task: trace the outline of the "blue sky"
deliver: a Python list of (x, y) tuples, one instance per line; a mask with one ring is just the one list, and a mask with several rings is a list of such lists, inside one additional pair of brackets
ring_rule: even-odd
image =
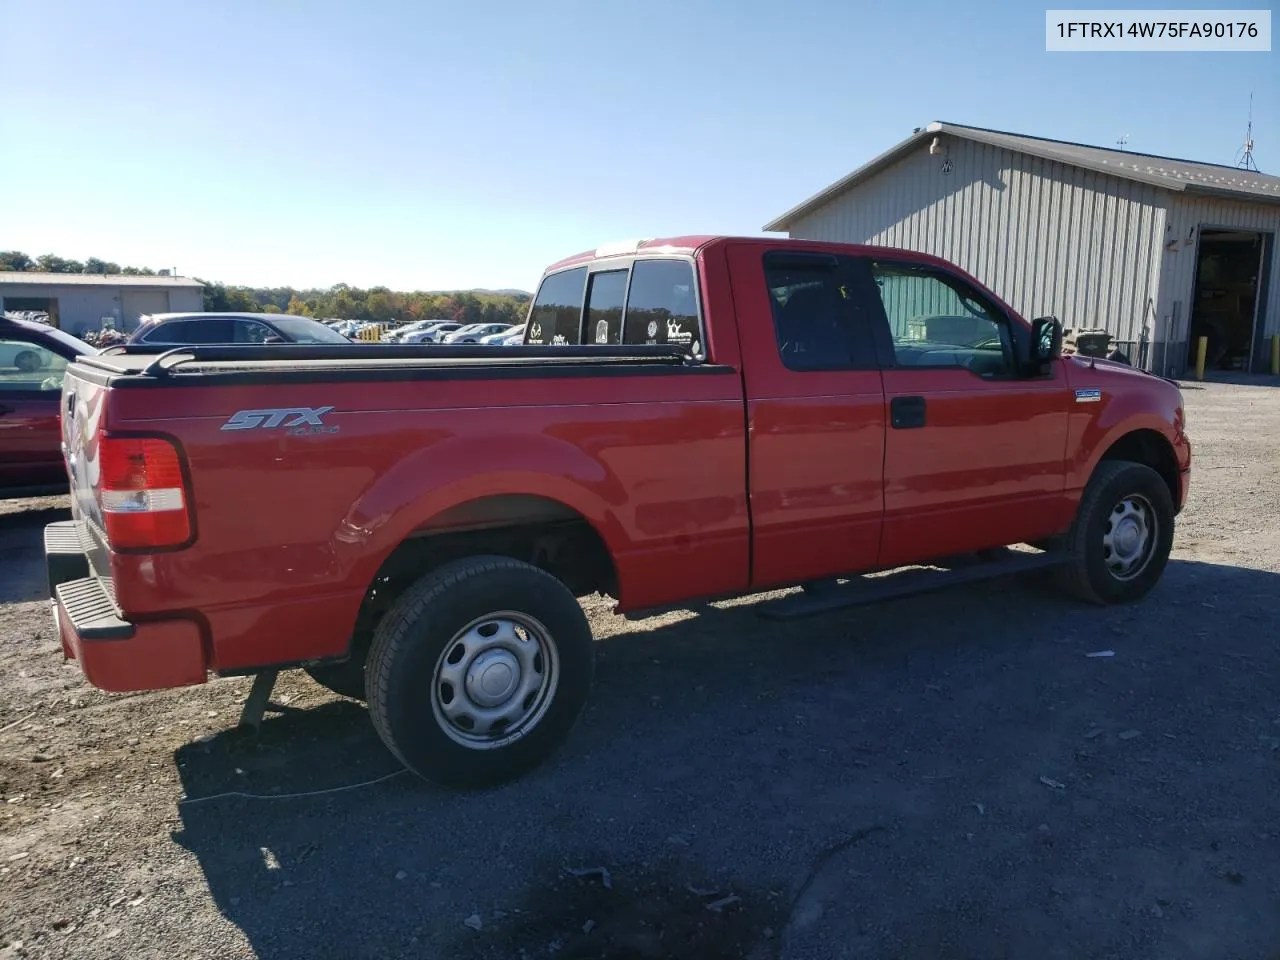
[[(241, 2), (0, 0), (6, 95), (0, 114), (0, 248), (160, 267), (231, 283), (324, 286), (339, 282), (407, 289), (532, 286), (546, 263), (612, 239), (693, 232), (758, 233), (765, 222), (934, 119), (1108, 146), (1127, 133), (1129, 150), (1231, 164), (1244, 136), (1249, 90), (1254, 92), (1255, 157), (1264, 172), (1280, 172), (1280, 53), (1045, 53), (1043, 5), (1020, 3), (644, 0), (465, 2)], [(1247, 0), (1223, 8), (1267, 7)]]

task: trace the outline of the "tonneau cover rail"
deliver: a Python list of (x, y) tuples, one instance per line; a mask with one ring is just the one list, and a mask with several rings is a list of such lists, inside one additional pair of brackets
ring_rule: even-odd
[(188, 345), (175, 348), (143, 345), (117, 345), (101, 352), (78, 357), (75, 363), (117, 374), (126, 372), (110, 358), (125, 356), (155, 356), (149, 364), (126, 371), (133, 376), (165, 377), (190, 364), (264, 365), (298, 364), (310, 367), (427, 366), (473, 365), (477, 361), (496, 367), (562, 365), (607, 365), (623, 363), (669, 365), (697, 364), (698, 360), (681, 347), (670, 345), (585, 345), (504, 347), (471, 345), (399, 344), (354, 344)]

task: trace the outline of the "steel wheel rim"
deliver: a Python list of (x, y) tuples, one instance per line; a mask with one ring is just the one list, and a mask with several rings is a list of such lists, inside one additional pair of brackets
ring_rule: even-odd
[(500, 611), (477, 618), (456, 633), (444, 647), (433, 671), (431, 694), (432, 711), (439, 726), (452, 741), (470, 749), (497, 749), (530, 732), (544, 718), (558, 687), (560, 673), (557, 649), (548, 630), (539, 620), (521, 612)]
[(1158, 537), (1158, 522), (1154, 508), (1147, 498), (1139, 494), (1130, 494), (1120, 499), (1107, 516), (1102, 539), (1104, 561), (1115, 580), (1127, 581), (1139, 576), (1148, 566), (1154, 553)]

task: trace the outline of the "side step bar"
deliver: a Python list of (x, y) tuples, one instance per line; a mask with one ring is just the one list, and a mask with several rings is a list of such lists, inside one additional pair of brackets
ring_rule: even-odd
[(911, 568), (902, 572), (872, 578), (856, 577), (844, 583), (828, 581), (799, 593), (761, 604), (755, 609), (759, 616), (773, 620), (797, 619), (836, 610), (872, 604), (981, 581), (1047, 569), (1067, 562), (1071, 557), (1061, 552), (1030, 553), (1009, 551), (1000, 559), (964, 565), (944, 570)]

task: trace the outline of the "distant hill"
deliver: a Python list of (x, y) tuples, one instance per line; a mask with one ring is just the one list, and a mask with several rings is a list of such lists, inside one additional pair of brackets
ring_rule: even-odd
[[(532, 294), (524, 290), (513, 288), (494, 289), (482, 288), (473, 288), (464, 292), (469, 292), (478, 295), (489, 295), (531, 298)], [(441, 294), (458, 292), (456, 291), (432, 291)]]

